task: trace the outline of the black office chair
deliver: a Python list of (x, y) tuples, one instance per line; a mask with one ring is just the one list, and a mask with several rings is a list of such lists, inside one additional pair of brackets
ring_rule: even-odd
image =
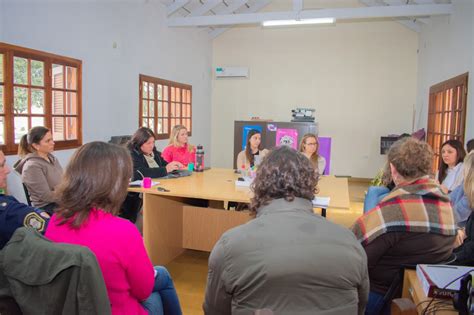
[[(385, 294), (383, 299), (383, 303), (380, 304), (378, 309), (376, 310), (375, 314), (388, 314), (390, 309), (392, 300), (401, 297), (402, 290), (403, 286), (404, 275), (405, 269), (416, 269), (416, 264), (403, 264), (400, 269), (396, 276), (392, 282), (388, 290)], [(451, 264), (455, 262), (457, 257), (455, 253), (452, 253), (450, 257), (445, 261), (437, 264), (443, 265), (447, 265)]]
[(26, 185), (23, 182), (22, 184), (24, 191), (26, 199), (28, 206), (32, 206), (30, 195)]

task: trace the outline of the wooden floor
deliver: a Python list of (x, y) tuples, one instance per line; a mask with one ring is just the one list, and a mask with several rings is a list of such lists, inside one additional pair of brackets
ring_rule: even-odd
[[(177, 290), (184, 315), (203, 315), (202, 306), (206, 284), (207, 274), (207, 262), (209, 253), (191, 250), (187, 250), (185, 253), (174, 260), (166, 266), (170, 272)], [(337, 222), (342, 225), (348, 227), (362, 214), (364, 195), (369, 183), (365, 181), (349, 180), (349, 191), (351, 207), (349, 211), (337, 210), (328, 210), (328, 219)]]

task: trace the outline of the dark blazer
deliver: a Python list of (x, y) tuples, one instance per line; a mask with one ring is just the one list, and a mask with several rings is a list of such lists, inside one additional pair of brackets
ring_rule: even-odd
[(456, 255), (456, 260), (455, 264), (464, 265), (474, 266), (474, 216), (472, 213), (468, 219), (465, 228), (466, 234), (467, 236), (462, 245), (455, 249), (454, 252)]
[(168, 164), (161, 156), (161, 152), (157, 151), (156, 148), (153, 149), (154, 159), (159, 166), (158, 168), (150, 168), (143, 153), (139, 150), (131, 148), (130, 150), (133, 163), (133, 176), (132, 180), (140, 180), (143, 176), (146, 177), (157, 178), (167, 176), (166, 164)]
[(111, 309), (104, 280), (95, 256), (87, 247), (77, 245), (54, 243), (42, 236), (35, 230), (24, 227), (17, 229), (9, 242), (0, 253), (0, 296), (11, 296), (20, 307), (24, 314), (46, 314), (96, 315), (111, 314)]

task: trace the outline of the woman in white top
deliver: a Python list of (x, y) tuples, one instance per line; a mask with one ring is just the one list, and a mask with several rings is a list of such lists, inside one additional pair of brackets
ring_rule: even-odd
[(303, 136), (300, 144), (299, 151), (301, 152), (310, 160), (313, 167), (318, 174), (323, 175), (325, 170), (326, 165), (326, 161), (324, 157), (319, 154), (319, 144), (318, 137), (312, 133), (308, 133)]
[(258, 165), (266, 154), (268, 153), (268, 149), (260, 149), (261, 139), (261, 133), (257, 130), (253, 129), (248, 132), (247, 137), (247, 141), (245, 149), (238, 154), (237, 159), (237, 169), (240, 170), (242, 169), (246, 170), (253, 167)]
[(437, 175), (437, 179), (441, 184), (443, 189), (446, 193), (454, 190), (455, 188), (463, 183), (463, 173), (462, 166), (464, 158), (466, 155), (466, 153), (462, 143), (458, 140), (448, 140), (442, 144), (440, 154), (442, 158)]

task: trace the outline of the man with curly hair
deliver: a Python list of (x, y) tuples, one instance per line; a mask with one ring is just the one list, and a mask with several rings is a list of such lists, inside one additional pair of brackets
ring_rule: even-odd
[(232, 229), (224, 233), (213, 249), (209, 259), (209, 272), (204, 307), (205, 314), (233, 315), (252, 314), (255, 310), (270, 309), (276, 314), (300, 315), (305, 314), (363, 314), (367, 300), (369, 288), (368, 283), (367, 260), (363, 249), (349, 230), (328, 221), (313, 212), (312, 200), (316, 189), (317, 177), (309, 160), (302, 154), (286, 146), (274, 150), (263, 159), (251, 188), (254, 194), (250, 207), (257, 217), (248, 223)]

